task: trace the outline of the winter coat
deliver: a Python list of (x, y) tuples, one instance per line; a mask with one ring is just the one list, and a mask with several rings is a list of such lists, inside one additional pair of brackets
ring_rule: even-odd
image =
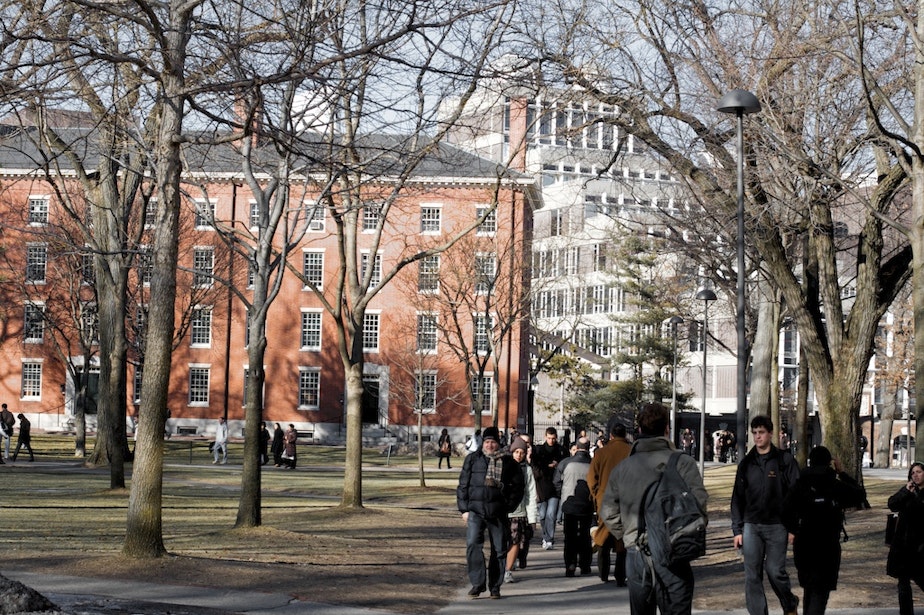
[[(624, 541), (627, 546), (634, 545), (638, 534), (638, 518), (644, 494), (649, 485), (660, 477), (670, 457), (676, 450), (671, 442), (665, 437), (644, 437), (633, 443), (631, 455), (619, 464), (611, 473), (608, 481), (601, 508), (602, 517), (613, 536)], [(688, 455), (682, 455), (678, 461), (677, 469), (703, 509), (706, 510), (708, 496), (695, 460)]]
[(557, 466), (553, 481), (556, 491), (560, 493), (562, 513), (570, 515), (584, 515), (589, 516), (593, 514), (594, 510), (592, 497), (587, 482), (587, 475), (590, 468), (591, 459), (588, 452), (579, 450), (572, 456), (565, 459)]
[(797, 482), (789, 492), (783, 502), (782, 519), (787, 531), (795, 536), (793, 547), (793, 555), (800, 586), (823, 590), (836, 590), (841, 557), (841, 544), (843, 509), (859, 506), (866, 498), (865, 489), (846, 473), (837, 474), (832, 468), (827, 466), (817, 468), (810, 467), (803, 470)]
[(538, 494), (536, 488), (536, 483), (532, 467), (525, 461), (519, 464), (524, 477), (524, 494), (519, 504), (514, 510), (509, 513), (509, 517), (514, 518), (525, 518), (530, 525), (538, 522)]
[(905, 485), (888, 499), (888, 507), (891, 511), (899, 513), (898, 522), (888, 556), (887, 565), (887, 574), (895, 578), (910, 578), (920, 574), (920, 570), (924, 567), (924, 491), (917, 489), (909, 491)]
[(284, 433), (280, 426), (280, 428), (274, 428), (272, 443), (271, 446), (271, 452), (275, 455), (281, 455), (284, 449)]
[(568, 456), (558, 443), (552, 446), (545, 443), (533, 446), (532, 461), (534, 466), (539, 500), (541, 502), (560, 497), (554, 486), (555, 468), (549, 467), (552, 462), (560, 462)]
[(501, 486), (486, 486), (485, 479), (489, 460), (481, 450), (465, 456), (457, 490), (457, 506), (461, 513), (472, 512), (488, 519), (506, 519), (509, 513), (515, 510), (524, 496), (525, 478), (519, 464), (509, 455), (502, 455)]
[[(610, 474), (615, 467), (629, 456), (632, 446), (625, 438), (613, 437), (601, 448), (597, 450), (591, 461), (587, 477), (587, 483), (595, 503), (595, 508), (600, 518), (597, 531), (593, 537), (594, 543), (599, 546), (603, 546), (610, 534), (608, 529), (600, 514), (604, 495)], [(617, 545), (618, 549), (623, 548)]]
[(764, 455), (759, 455), (755, 446), (747, 453), (737, 469), (731, 500), (731, 511), (732, 531), (735, 536), (742, 534), (744, 523), (767, 524), (782, 524), (782, 507), (784, 499), (788, 492), (796, 483), (799, 477), (799, 466), (790, 453), (771, 445), (770, 451)]

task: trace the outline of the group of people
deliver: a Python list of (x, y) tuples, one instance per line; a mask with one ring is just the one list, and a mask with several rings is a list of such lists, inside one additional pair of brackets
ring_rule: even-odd
[[(298, 434), (293, 423), (284, 431), (278, 422), (274, 424), (274, 430), (271, 436), (267, 428), (266, 422), (262, 421), (260, 427), (258, 452), (260, 464), (265, 465), (269, 463), (271, 452), (275, 467), (283, 467), (287, 469), (295, 469), (297, 456), (297, 442)], [(228, 425), (224, 418), (219, 418), (211, 448), (213, 455), (213, 464), (226, 464), (228, 459)]]
[[(21, 449), (25, 448), (29, 454), (29, 462), (34, 461), (34, 454), (31, 444), (31, 422), (20, 412), (15, 418), (5, 402), (0, 407), (0, 437), (3, 441), (3, 454), (0, 458), (0, 464), (5, 464), (5, 460), (15, 461)], [(15, 432), (15, 422), (18, 417), (19, 421), (19, 429), (17, 445), (11, 456), (10, 450), (12, 438)]]
[[(503, 582), (514, 582), (513, 570), (525, 568), (534, 524), (540, 523), (543, 549), (554, 549), (556, 520), (560, 506), (563, 527), (565, 576), (590, 574), (592, 552), (596, 546), (601, 580), (608, 581), (614, 554), (617, 585), (627, 585), (632, 615), (676, 614), (690, 615), (695, 579), (690, 561), (664, 565), (649, 553), (639, 535), (639, 513), (644, 504), (646, 488), (657, 480), (676, 450), (669, 437), (669, 412), (664, 405), (651, 402), (638, 411), (635, 441), (630, 441), (625, 426), (615, 421), (608, 428), (609, 439), (590, 456), (587, 438), (578, 438), (570, 454), (558, 444), (556, 429), (548, 428), (544, 443), (532, 446), (527, 435), (515, 437), (505, 452), (495, 427), (481, 432), (481, 447), (465, 457), (457, 491), (457, 506), (467, 527), (466, 558), (473, 599), (486, 592), (498, 599)], [(773, 445), (773, 423), (767, 416), (755, 416), (749, 424), (754, 445), (738, 465), (731, 497), (732, 546), (741, 552), (745, 574), (744, 595), (750, 615), (766, 615), (769, 611), (762, 578), (766, 575), (785, 615), (797, 615), (800, 601), (793, 591), (786, 567), (787, 545), (792, 544), (804, 615), (823, 615), (839, 574), (844, 510), (865, 504), (866, 493), (824, 446), (814, 447), (803, 470), (789, 451)], [(900, 615), (911, 615), (911, 580), (924, 589), (924, 525), (918, 522), (924, 512), (924, 464), (916, 462), (909, 473), (909, 482), (888, 501), (901, 520), (889, 559), (888, 573), (899, 579)], [(689, 455), (679, 455), (676, 469), (702, 509), (706, 511), (707, 495), (696, 461)], [(490, 559), (485, 563), (483, 548), (486, 532), (490, 543)]]

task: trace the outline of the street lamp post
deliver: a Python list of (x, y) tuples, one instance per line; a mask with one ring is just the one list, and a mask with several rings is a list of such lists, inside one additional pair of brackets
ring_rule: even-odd
[(676, 315), (670, 318), (668, 322), (671, 326), (673, 347), (673, 363), (671, 377), (672, 396), (670, 430), (671, 441), (676, 445), (677, 402), (676, 377), (677, 357), (677, 329), (679, 324), (683, 323), (683, 318)]
[(708, 288), (704, 288), (698, 292), (695, 298), (704, 302), (703, 334), (702, 338), (703, 352), (701, 409), (700, 426), (699, 458), (701, 475), (704, 476), (705, 463), (706, 425), (707, 370), (707, 352), (708, 330), (708, 310), (709, 302), (717, 300), (715, 292)]
[(720, 99), (717, 110), (722, 113), (735, 114), (737, 119), (737, 134), (736, 145), (737, 167), (737, 314), (736, 328), (737, 332), (737, 432), (738, 460), (743, 459), (746, 452), (748, 427), (747, 422), (746, 384), (747, 372), (747, 347), (745, 327), (745, 265), (744, 242), (745, 231), (744, 218), (744, 165), (743, 115), (760, 112), (761, 106), (755, 95), (748, 91), (735, 88)]

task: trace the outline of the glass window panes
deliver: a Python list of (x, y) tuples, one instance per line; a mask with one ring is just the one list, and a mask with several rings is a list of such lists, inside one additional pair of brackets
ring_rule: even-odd
[(363, 350), (367, 352), (377, 352), (379, 348), (379, 334), (380, 314), (376, 313), (365, 313), (363, 323), (363, 332), (362, 336), (363, 344)]
[(319, 350), (321, 346), (321, 324), (322, 314), (319, 312), (301, 312), (301, 340), (300, 347), (304, 349)]
[(320, 370), (309, 368), (300, 368), (299, 373), (299, 399), (298, 404), (300, 408), (317, 408), (319, 404)]
[(324, 260), (324, 256), (323, 252), (305, 252), (303, 259), (303, 274), (306, 285), (310, 285), (319, 289), (322, 287)]
[(441, 208), (432, 206), (421, 206), (420, 233), (439, 233), (441, 229)]
[(210, 368), (203, 366), (191, 366), (189, 373), (189, 403), (192, 405), (206, 405), (209, 401), (209, 390)]
[(21, 394), (22, 399), (36, 399), (41, 397), (42, 377), (42, 363), (38, 362), (23, 362), (22, 367)]
[(48, 223), (49, 209), (49, 200), (45, 197), (29, 197), (29, 223), (35, 225), (44, 225)]

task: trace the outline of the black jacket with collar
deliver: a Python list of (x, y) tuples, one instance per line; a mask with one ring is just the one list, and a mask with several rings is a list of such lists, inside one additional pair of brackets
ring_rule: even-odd
[(512, 511), (516, 509), (523, 497), (525, 489), (525, 479), (519, 464), (509, 455), (502, 455), (501, 487), (485, 486), (488, 459), (480, 450), (465, 457), (457, 489), (457, 505), (460, 512), (473, 512), (485, 518), (504, 518)]
[(752, 447), (738, 466), (731, 499), (731, 516), (733, 536), (741, 535), (744, 523), (767, 524), (782, 524), (783, 501), (789, 489), (795, 485), (800, 475), (798, 464), (789, 452), (781, 450), (772, 445), (767, 455), (759, 455), (756, 447)]

